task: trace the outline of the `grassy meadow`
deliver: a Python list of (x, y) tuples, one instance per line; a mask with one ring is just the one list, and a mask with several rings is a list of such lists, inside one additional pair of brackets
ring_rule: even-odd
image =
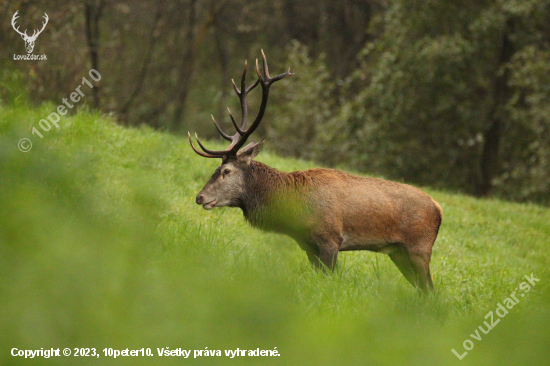
[[(29, 131), (57, 108), (52, 103), (33, 108), (20, 100), (0, 107), (0, 365), (110, 365), (173, 364), (222, 365), (550, 365), (550, 209), (536, 205), (512, 203), (490, 199), (481, 200), (458, 194), (424, 189), (440, 203), (445, 215), (432, 257), (431, 270), (437, 292), (428, 298), (418, 296), (386, 255), (364, 252), (341, 252), (335, 274), (316, 273), (292, 238), (251, 229), (239, 209), (220, 208), (208, 211), (195, 204), (194, 198), (219, 163), (218, 159), (204, 159), (193, 153), (186, 139), (146, 127), (129, 129), (116, 124), (113, 119), (81, 108), (75, 116), (65, 117), (41, 139)], [(531, 272), (539, 280), (520, 300), (488, 334), (478, 332), (481, 340), (471, 338), (488, 313), (509, 297)], [(10, 356), (12, 349), (95, 348), (101, 357), (22, 358)], [(286, 172), (316, 166), (312, 162), (284, 159), (269, 152), (269, 142), (257, 159)], [(221, 350), (222, 356), (158, 357), (156, 348), (194, 350)], [(153, 357), (104, 357), (103, 348), (138, 349), (151, 347)], [(224, 350), (275, 350), (280, 357), (225, 357)], [(23, 154), (16, 145), (23, 136), (32, 139), (32, 151)], [(469, 338), (474, 346), (461, 361), (450, 350), (464, 354), (463, 342)]]

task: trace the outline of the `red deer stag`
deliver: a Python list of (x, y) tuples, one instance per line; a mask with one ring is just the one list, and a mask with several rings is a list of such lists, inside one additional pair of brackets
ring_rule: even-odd
[[(242, 116), (238, 125), (228, 108), (229, 115), (237, 133), (231, 136), (224, 133), (213, 117), (214, 123), (220, 135), (231, 143), (224, 151), (213, 151), (205, 147), (195, 134), (197, 142), (203, 151), (197, 150), (189, 134), (190, 145), (196, 153), (206, 158), (221, 158), (222, 162), (196, 198), (196, 203), (209, 210), (215, 207), (239, 207), (250, 224), (261, 229), (286, 234), (295, 239), (307, 255), (310, 262), (316, 267), (333, 270), (340, 251), (367, 250), (387, 254), (410, 283), (424, 292), (434, 289), (429, 268), (432, 248), (442, 221), (442, 211), (439, 205), (427, 194), (412, 186), (380, 179), (361, 177), (337, 170), (319, 168), (289, 173), (279, 171), (253, 159), (259, 154), (263, 140), (258, 143), (253, 141), (243, 147), (248, 138), (258, 127), (266, 109), (270, 87), (273, 83), (293, 74), (289, 71), (274, 77), (270, 76), (265, 56), (262, 50), (263, 74), (260, 70), (256, 59), (257, 81), (247, 88), (245, 84), (246, 72), (246, 62), (242, 76), (240, 89), (233, 83), (234, 88), (240, 100)], [(247, 129), (247, 95), (259, 84), (262, 89), (262, 98), (258, 114), (251, 126)]]

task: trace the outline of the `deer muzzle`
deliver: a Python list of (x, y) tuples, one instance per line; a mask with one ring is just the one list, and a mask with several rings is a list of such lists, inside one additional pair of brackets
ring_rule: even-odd
[(215, 207), (215, 205), (217, 202), (217, 200), (216, 199), (210, 200), (207, 199), (204, 194), (198, 194), (196, 198), (196, 203), (200, 205), (203, 205), (203, 208), (209, 210)]

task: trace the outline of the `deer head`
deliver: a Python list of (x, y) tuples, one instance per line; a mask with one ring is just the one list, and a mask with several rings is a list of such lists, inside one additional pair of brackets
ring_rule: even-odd
[(25, 42), (25, 47), (28, 53), (32, 53), (37, 38), (40, 34), (45, 28), (47, 24), (49, 19), (46, 13), (44, 17), (45, 21), (43, 24), (42, 29), (38, 31), (35, 29), (31, 37), (27, 35), (27, 29), (23, 32), (19, 31), (19, 26), (16, 27), (16, 20), (18, 17), (18, 12), (17, 10), (12, 19), (11, 23), (14, 30), (19, 33)]
[[(244, 193), (246, 178), (250, 168), (252, 160), (260, 151), (263, 141), (257, 143), (253, 142), (243, 147), (249, 136), (253, 133), (260, 123), (266, 110), (270, 87), (273, 83), (293, 74), (288, 71), (274, 77), (270, 77), (265, 55), (262, 49), (263, 76), (261, 72), (256, 58), (256, 71), (258, 78), (255, 83), (247, 88), (245, 83), (247, 67), (246, 60), (241, 81), (241, 89), (238, 88), (233, 80), (232, 81), (235, 91), (239, 98), (241, 106), (241, 121), (238, 125), (228, 107), (230, 118), (237, 132), (232, 136), (225, 134), (212, 116), (215, 126), (222, 137), (231, 142), (225, 150), (215, 151), (205, 148), (195, 133), (196, 140), (202, 150), (200, 152), (194, 145), (189, 132), (188, 135), (191, 146), (196, 153), (207, 158), (222, 158), (222, 164), (216, 170), (208, 182), (197, 196), (196, 200), (197, 204), (201, 204), (206, 209), (217, 207), (229, 206), (234, 207), (239, 206), (239, 201)], [(262, 88), (262, 98), (258, 114), (251, 126), (247, 129), (247, 105), (246, 98), (248, 93), (259, 84)]]

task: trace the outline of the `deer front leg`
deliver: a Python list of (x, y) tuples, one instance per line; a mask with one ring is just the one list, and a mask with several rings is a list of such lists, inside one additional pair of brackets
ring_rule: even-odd
[(337, 260), (339, 245), (339, 239), (333, 239), (324, 237), (314, 241), (307, 245), (300, 245), (305, 250), (311, 264), (316, 268), (327, 272), (327, 270), (334, 271)]

